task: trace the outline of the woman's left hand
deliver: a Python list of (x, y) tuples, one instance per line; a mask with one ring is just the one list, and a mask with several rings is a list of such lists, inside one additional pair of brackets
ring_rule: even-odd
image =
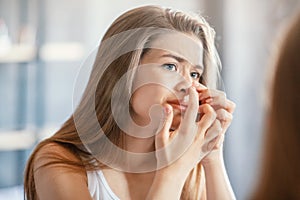
[(212, 127), (208, 130), (206, 134), (211, 134), (217, 132), (215, 131), (219, 132), (219, 136), (215, 139), (213, 141), (212, 140), (210, 145), (214, 145), (214, 147), (211, 153), (206, 156), (201, 162), (204, 165), (217, 161), (221, 161), (219, 160), (222, 159), (222, 149), (224, 138), (225, 133), (231, 123), (232, 119), (232, 115), (235, 109), (235, 103), (227, 99), (225, 93), (221, 91), (212, 89), (209, 89), (204, 86), (200, 84), (201, 85), (195, 86), (197, 91), (199, 95), (199, 101), (201, 101), (201, 104), (206, 104), (206, 103), (210, 105), (214, 108), (217, 115), (216, 121), (217, 120), (219, 121), (218, 126), (219, 127)]

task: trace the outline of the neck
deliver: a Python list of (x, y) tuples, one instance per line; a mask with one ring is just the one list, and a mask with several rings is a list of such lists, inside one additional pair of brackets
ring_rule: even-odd
[(128, 152), (140, 153), (144, 153), (151, 152), (155, 150), (154, 137), (144, 138), (140, 138), (134, 137), (128, 134), (124, 133), (123, 133), (125, 137), (125, 150), (130, 151)]

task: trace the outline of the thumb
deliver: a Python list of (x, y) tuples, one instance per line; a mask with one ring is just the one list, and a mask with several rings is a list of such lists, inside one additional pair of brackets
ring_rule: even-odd
[(169, 130), (170, 130), (172, 124), (173, 118), (173, 110), (172, 106), (171, 106), (167, 104), (163, 107), (164, 111), (164, 124), (161, 129), (156, 135), (155, 140), (156, 149), (162, 148), (162, 147), (166, 146), (169, 140), (170, 134)]

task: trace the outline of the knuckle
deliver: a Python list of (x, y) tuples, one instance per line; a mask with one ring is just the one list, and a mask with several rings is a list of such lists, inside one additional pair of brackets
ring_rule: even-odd
[(232, 101), (228, 100), (228, 103), (232, 111), (233, 112), (236, 108), (236, 104)]
[(212, 129), (217, 133), (221, 132), (223, 129), (222, 130), (222, 125), (220, 121), (219, 120), (215, 120), (214, 124), (213, 125)]
[(226, 93), (222, 91), (220, 91), (220, 96), (225, 99), (226, 99)]
[(208, 114), (213, 113), (215, 113), (215, 109), (214, 111), (213, 107), (208, 104), (204, 104), (203, 106), (206, 111), (207, 109), (207, 112)]
[(212, 119), (216, 119), (217, 117), (217, 115), (215, 111), (211, 108), (211, 110), (210, 115)]
[(228, 122), (232, 121), (232, 117), (233, 118), (231, 113), (226, 110), (222, 109), (220, 109), (216, 111), (217, 113), (217, 117), (218, 119), (223, 121)]
[(236, 109), (236, 105), (233, 101), (232, 103), (232, 109), (235, 110)]
[(228, 113), (227, 120), (229, 122), (231, 122), (233, 118), (233, 115), (230, 113)]
[(216, 111), (218, 117), (221, 118), (225, 118), (226, 114), (226, 111), (224, 109), (220, 109)]
[(231, 102), (233, 107), (236, 107), (236, 105), (233, 101), (229, 101)]
[(218, 120), (216, 120), (214, 126), (215, 124), (215, 130), (219, 132), (222, 131), (222, 126), (220, 121)]

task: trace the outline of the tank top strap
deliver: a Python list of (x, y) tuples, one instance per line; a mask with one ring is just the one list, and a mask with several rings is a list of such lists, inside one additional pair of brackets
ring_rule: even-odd
[(88, 188), (93, 200), (120, 200), (117, 196), (111, 189), (108, 184), (102, 171), (100, 170), (96, 170), (98, 171), (87, 171), (88, 184)]

